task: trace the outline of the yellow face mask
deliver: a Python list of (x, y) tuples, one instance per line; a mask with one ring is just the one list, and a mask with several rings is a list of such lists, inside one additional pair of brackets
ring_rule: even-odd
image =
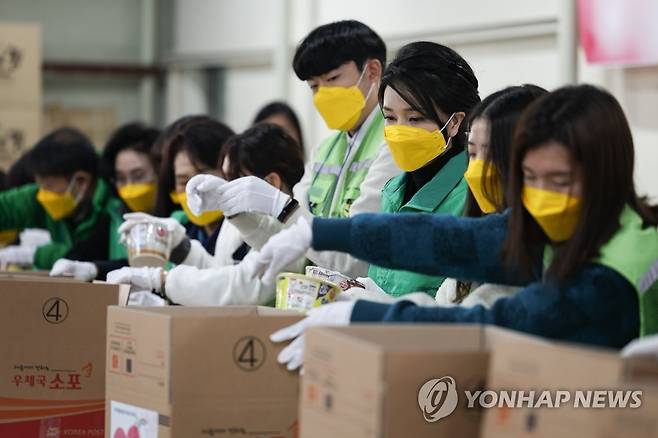
[(385, 138), (394, 160), (399, 168), (407, 172), (414, 171), (420, 169), (446, 151), (448, 145), (441, 131), (447, 126), (448, 121), (441, 130), (429, 131), (421, 128), (404, 125), (394, 125), (386, 126), (384, 132)]
[(366, 102), (372, 90), (372, 85), (366, 98), (358, 87), (366, 71), (365, 67), (356, 85), (349, 87), (320, 87), (313, 97), (313, 101), (316, 108), (329, 128), (333, 130), (348, 131), (352, 130), (360, 118)]
[(43, 207), (51, 218), (57, 221), (71, 216), (75, 210), (77, 203), (70, 191), (73, 182), (72, 180), (66, 192), (63, 193), (55, 192), (40, 188), (37, 194), (37, 200)]
[[(479, 159), (471, 159), (464, 177), (481, 211), (486, 214), (494, 213), (497, 209), (496, 204), (502, 204), (502, 187), (492, 163), (487, 166), (485, 175), (485, 160)], [(484, 190), (485, 185), (494, 192), (488, 194), (497, 198), (494, 203), (485, 195)]]
[(155, 206), (157, 186), (155, 183), (146, 183), (142, 184), (128, 184), (118, 189), (119, 195), (128, 207), (134, 212), (151, 212)]
[(538, 189), (526, 186), (524, 186), (523, 191), (522, 200), (525, 207), (549, 238), (552, 242), (562, 242), (571, 238), (574, 232), (580, 216), (582, 202), (581, 198), (571, 197), (569, 194)]
[(182, 192), (180, 193), (172, 192), (170, 196), (173, 202), (177, 204), (180, 204), (186, 215), (190, 221), (194, 224), (198, 226), (205, 226), (217, 221), (223, 217), (223, 211), (209, 211), (203, 212), (200, 216), (194, 215), (187, 205), (187, 198), (186, 193)]

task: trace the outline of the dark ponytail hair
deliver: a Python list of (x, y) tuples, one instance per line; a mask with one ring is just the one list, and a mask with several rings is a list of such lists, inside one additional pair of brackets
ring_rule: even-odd
[[(507, 208), (504, 191), (509, 173), (509, 162), (511, 153), (513, 132), (522, 112), (535, 100), (548, 92), (544, 88), (530, 84), (519, 86), (512, 86), (498, 91), (490, 95), (474, 108), (468, 121), (469, 130), (473, 123), (479, 119), (487, 120), (489, 127), (489, 140), (485, 158), (484, 170), (485, 174), (489, 171), (489, 167), (493, 165), (494, 173), (500, 184), (492, 186), (487, 179), (483, 187), (483, 193), (496, 207), (496, 211), (501, 212)], [(478, 217), (483, 214), (473, 195), (469, 189), (466, 199), (465, 216)]]
[[(401, 48), (384, 72), (380, 84), (378, 97), (380, 106), (383, 106), (384, 91), (388, 86), (393, 89), (414, 109), (441, 127), (448, 121), (439, 117), (439, 110), (449, 115), (456, 112), (465, 112), (467, 119), (472, 109), (481, 101), (478, 92), (478, 81), (469, 64), (456, 52), (448, 47), (435, 43), (422, 41), (408, 44)], [(451, 140), (455, 146), (462, 148), (466, 145), (466, 137), (467, 123), (461, 122), (458, 134)]]

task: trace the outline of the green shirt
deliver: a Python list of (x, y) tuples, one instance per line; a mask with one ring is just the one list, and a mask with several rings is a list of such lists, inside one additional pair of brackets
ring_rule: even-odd
[[(382, 192), (382, 213), (421, 213), (462, 215), (464, 208), (464, 203), (468, 188), (463, 176), (467, 166), (466, 152), (461, 152), (450, 159), (440, 171), (411, 198), (407, 203), (403, 205), (406, 183), (408, 175), (405, 173), (393, 178), (387, 183)], [(443, 281), (444, 277), (426, 275), (408, 271), (389, 269), (371, 265), (368, 274), (371, 279), (388, 294), (396, 297), (415, 292), (424, 292), (433, 297)]]
[(65, 220), (56, 221), (51, 218), (37, 200), (36, 196), (39, 188), (36, 184), (30, 184), (0, 193), (0, 231), (12, 229), (39, 228), (49, 230), (52, 242), (46, 245), (41, 246), (36, 250), (33, 265), (36, 269), (50, 269), (57, 260), (66, 256), (77, 242), (87, 239), (103, 214), (107, 214), (110, 219), (110, 226), (108, 231), (109, 247), (108, 260), (128, 258), (125, 247), (119, 243), (118, 228), (122, 221), (121, 212), (122, 206), (121, 202), (110, 194), (108, 186), (104, 181), (99, 179), (92, 199), (90, 212), (82, 221), (73, 227)]

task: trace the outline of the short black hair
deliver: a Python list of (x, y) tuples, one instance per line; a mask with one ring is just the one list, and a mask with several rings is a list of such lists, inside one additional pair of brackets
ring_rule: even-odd
[(229, 167), (225, 174), (228, 180), (232, 180), (243, 176), (247, 173), (262, 178), (273, 172), (277, 173), (285, 184), (291, 189), (301, 178), (304, 172), (304, 163), (300, 149), (296, 141), (285, 132), (280, 126), (272, 124), (258, 124), (248, 129), (241, 134), (231, 137), (224, 145), (220, 158), (221, 163), (227, 156)]
[(34, 176), (31, 168), (30, 157), (30, 149), (29, 151), (24, 152), (19, 159), (15, 161), (9, 169), (6, 176), (6, 188), (8, 189), (17, 187), (34, 182)]
[[(401, 48), (382, 76), (378, 95), (380, 106), (383, 106), (384, 92), (387, 86), (393, 89), (414, 109), (442, 128), (448, 120), (440, 120), (438, 109), (449, 115), (458, 112), (464, 112), (468, 118), (472, 110), (480, 101), (478, 89), (478, 81), (470, 65), (454, 49), (432, 42), (421, 41), (408, 44)], [(465, 147), (467, 123), (461, 122), (458, 133), (453, 139), (453, 144), (458, 147)]]
[(35, 176), (58, 176), (69, 178), (77, 171), (86, 171), (96, 179), (99, 175), (99, 157), (90, 139), (80, 131), (69, 127), (63, 127), (53, 131), (41, 139), (29, 153), (30, 166)]
[(352, 20), (345, 20), (319, 26), (308, 34), (297, 47), (293, 60), (293, 69), (300, 80), (307, 80), (312, 77), (324, 74), (350, 61), (354, 61), (360, 72), (368, 59), (377, 59), (384, 69), (386, 62), (386, 46), (381, 37), (368, 26), (358, 21)]
[(148, 156), (155, 173), (158, 171), (159, 163), (153, 155), (152, 150), (153, 144), (161, 132), (157, 129), (146, 125), (140, 122), (132, 122), (121, 126), (112, 133), (106, 144), (101, 157), (101, 167), (102, 175), (109, 181), (115, 180), (115, 161), (118, 154), (123, 151), (128, 149)]
[(293, 109), (287, 103), (280, 101), (275, 101), (265, 105), (265, 106), (260, 109), (256, 115), (252, 124), (254, 125), (261, 122), (270, 117), (277, 115), (282, 115), (288, 119), (296, 130), (298, 134), (299, 144), (303, 155), (304, 149), (303, 135), (301, 125), (297, 116)]

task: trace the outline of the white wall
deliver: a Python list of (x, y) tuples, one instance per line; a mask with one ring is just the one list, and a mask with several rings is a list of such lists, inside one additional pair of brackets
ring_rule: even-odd
[[(225, 104), (227, 122), (236, 130), (244, 129), (260, 106), (280, 94), (286, 88), (288, 100), (301, 116), (308, 147), (316, 144), (329, 132), (312, 106), (309, 89), (297, 80), (291, 70), (278, 76), (272, 61), (282, 45), (278, 9), (287, 3), (289, 12), (285, 18), (289, 53), (310, 30), (318, 25), (341, 19), (354, 18), (367, 23), (385, 39), (391, 53), (407, 42), (422, 39), (440, 42), (455, 48), (471, 63), (479, 79), (481, 97), (510, 84), (533, 83), (552, 89), (560, 85), (563, 78), (558, 33), (562, 8), (567, 0), (530, 1), (524, 0), (462, 0), (458, 2), (447, 0), (377, 0), (176, 0), (175, 33), (172, 56), (175, 63), (198, 63), (227, 66)], [(578, 80), (599, 84), (611, 90), (619, 98), (627, 113), (635, 136), (637, 154), (638, 186), (641, 193), (650, 194), (658, 199), (658, 173), (653, 170), (658, 162), (658, 107), (657, 103), (658, 76), (656, 68), (627, 69), (586, 66), (581, 56)], [(281, 78), (287, 79), (286, 87), (282, 85)]]

